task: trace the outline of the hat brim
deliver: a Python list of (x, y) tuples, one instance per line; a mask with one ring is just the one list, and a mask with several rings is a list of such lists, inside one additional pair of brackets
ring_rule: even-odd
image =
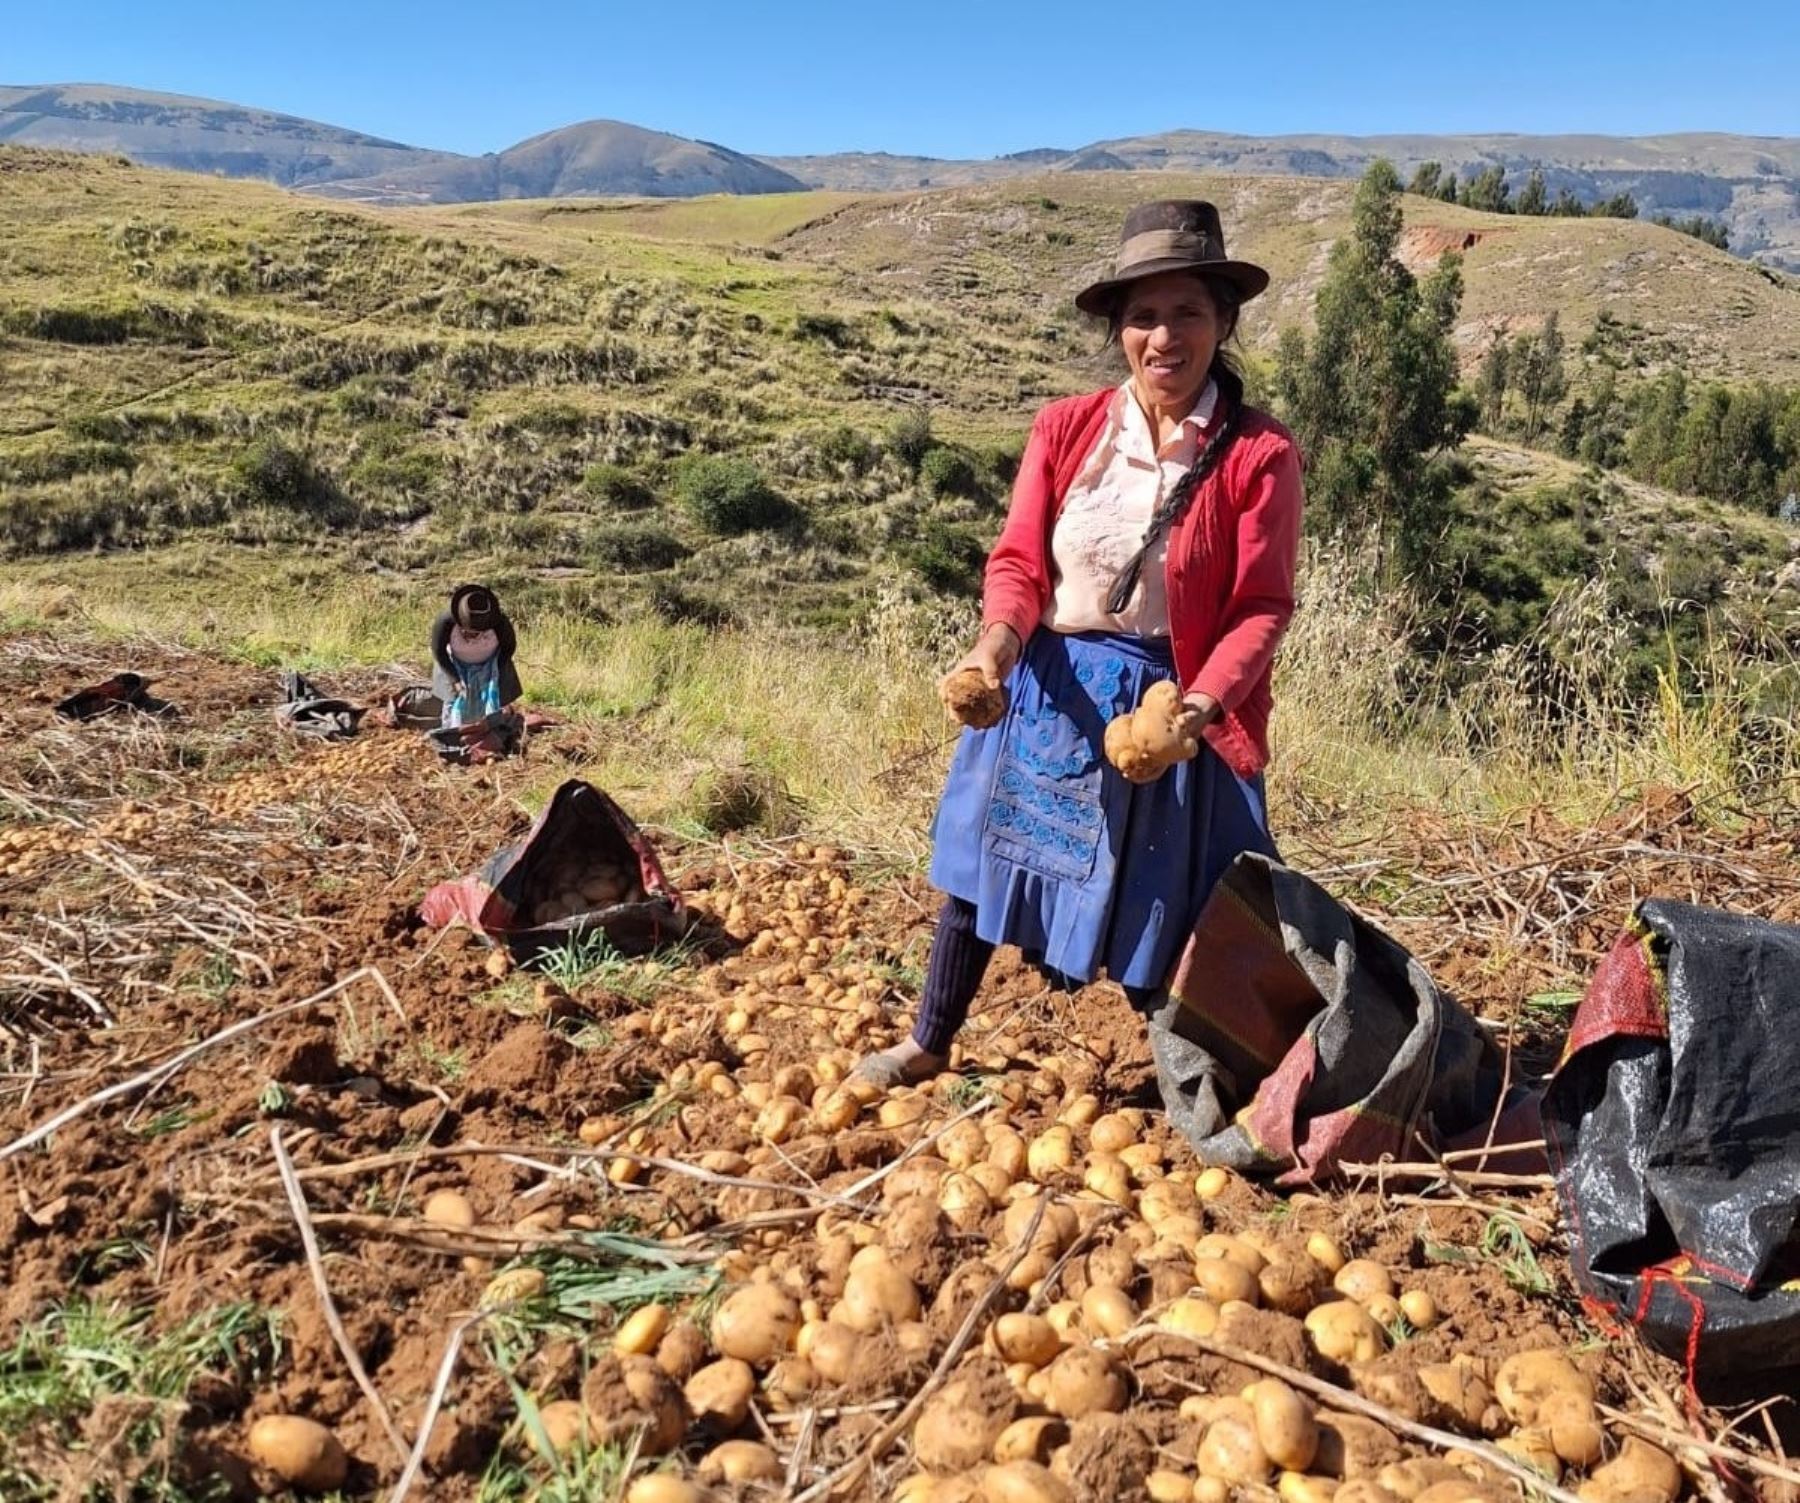
[(1240, 301), (1247, 302), (1266, 290), (1270, 281), (1268, 271), (1253, 263), (1228, 259), (1197, 261), (1189, 257), (1167, 257), (1138, 263), (1123, 274), (1097, 281), (1076, 295), (1075, 304), (1080, 311), (1094, 316), (1106, 316), (1116, 293), (1136, 281), (1171, 271), (1183, 271), (1207, 277), (1216, 277), (1230, 282), (1238, 289)]

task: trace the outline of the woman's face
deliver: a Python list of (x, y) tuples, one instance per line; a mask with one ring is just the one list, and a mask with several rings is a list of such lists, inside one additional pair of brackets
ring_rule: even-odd
[(1150, 406), (1184, 417), (1203, 392), (1217, 344), (1232, 331), (1222, 318), (1204, 280), (1191, 273), (1178, 271), (1159, 274), (1131, 284), (1121, 310), (1120, 343), (1140, 397)]

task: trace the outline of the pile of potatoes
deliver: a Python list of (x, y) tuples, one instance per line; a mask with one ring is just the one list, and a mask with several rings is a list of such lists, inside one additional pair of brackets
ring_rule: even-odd
[(644, 901), (645, 894), (636, 860), (626, 863), (595, 861), (578, 853), (571, 853), (534, 878), (533, 885), (539, 895), (530, 906), (527, 922), (541, 926), (622, 904)]
[[(1369, 1258), (1350, 1258), (1329, 1236), (1213, 1231), (1215, 1202), (1246, 1187), (1225, 1169), (1183, 1170), (1165, 1131), (1134, 1110), (1106, 1112), (1092, 1093), (1067, 1092), (1053, 1121), (1025, 1123), (1026, 1100), (1078, 1071), (1050, 1056), (1033, 1077), (992, 1081), (993, 1108), (950, 1127), (883, 1182), (884, 1215), (874, 1224), (827, 1213), (812, 1240), (775, 1233), (726, 1260), (729, 1277), (758, 1279), (723, 1304), (713, 1330), (715, 1381), (779, 1409), (869, 1372), (935, 1355), (931, 1312), (981, 1292), (1037, 1225), (975, 1352), (920, 1416), (911, 1440), (922, 1470), (899, 1495), (919, 1503), (965, 1498), (1052, 1500), (1080, 1491), (1068, 1468), (1068, 1431), (1088, 1416), (1126, 1413), (1135, 1401), (1130, 1351), (1145, 1336), (1204, 1336), (1326, 1374), (1409, 1416), (1500, 1446), (1550, 1479), (1569, 1479), (1591, 1503), (1670, 1503), (1681, 1489), (1674, 1461), (1635, 1440), (1613, 1455), (1599, 1427), (1591, 1384), (1561, 1352), (1524, 1352), (1495, 1365), (1469, 1354), (1440, 1364), (1383, 1364), (1398, 1337), (1433, 1330), (1441, 1317), (1431, 1293)], [(1180, 1412), (1196, 1434), (1191, 1470), (1165, 1464), (1145, 1483), (1154, 1498), (1221, 1503), (1231, 1489), (1266, 1484), (1294, 1503), (1481, 1503), (1507, 1495), (1511, 1484), (1476, 1453), (1408, 1460), (1393, 1437), (1371, 1422), (1315, 1412), (1311, 1401), (1273, 1379), (1233, 1394), (1195, 1396)], [(701, 1064), (679, 1084), (743, 1102), (736, 1122), (748, 1149), (707, 1155), (707, 1166), (739, 1174), (777, 1171), (783, 1146), (862, 1118), (916, 1136), (949, 1114), (941, 1083), (879, 1097), (846, 1078), (854, 1051), (827, 1046), (811, 1064), (776, 1066), (750, 1014), (726, 1025), (738, 1046), (753, 1039), (739, 1071)], [(920, 1272), (919, 1247), (986, 1248), (933, 1286)], [(1047, 1288), (1051, 1267), (1100, 1216), (1114, 1218)], [(1004, 1377), (1005, 1404), (994, 1403), (991, 1377), (964, 1371), (982, 1362)]]
[[(1674, 1503), (1682, 1481), (1673, 1459), (1635, 1439), (1617, 1448), (1600, 1430), (1591, 1383), (1564, 1353), (1458, 1354), (1430, 1364), (1394, 1342), (1441, 1325), (1431, 1290), (1369, 1258), (1351, 1257), (1331, 1238), (1241, 1216), (1251, 1190), (1223, 1168), (1198, 1169), (1165, 1124), (1134, 1109), (1107, 1111), (1092, 1091), (1104, 1040), (1039, 1055), (1004, 1037), (970, 1060), (989, 1071), (990, 1107), (947, 1128), (882, 1180), (873, 1217), (830, 1208), (809, 1224), (766, 1225), (743, 1237), (720, 1266), (733, 1287), (703, 1324), (656, 1305), (630, 1315), (578, 1397), (544, 1394), (543, 1426), (559, 1447), (635, 1434), (652, 1473), (632, 1483), (627, 1503), (688, 1503), (744, 1487), (780, 1488), (795, 1411), (912, 1396), (966, 1314), (1004, 1272), (1003, 1286), (973, 1345), (888, 1459), (904, 1469), (893, 1495), (910, 1503), (1052, 1503), (1093, 1495), (1092, 1437), (1154, 1412), (1160, 1427), (1140, 1485), (1157, 1502), (1224, 1503), (1235, 1492), (1278, 1493), (1284, 1503), (1486, 1503), (1516, 1496), (1516, 1486), (1475, 1451), (1414, 1458), (1379, 1424), (1326, 1409), (1286, 1384), (1201, 1355), (1185, 1338), (1208, 1338), (1331, 1378), (1409, 1417), (1488, 1443), (1596, 1503)], [(678, 1012), (710, 1017), (728, 1057), (677, 1066), (659, 1095), (668, 1108), (635, 1123), (599, 1116), (581, 1124), (583, 1141), (678, 1156), (723, 1176), (789, 1180), (803, 1162), (824, 1189), (841, 1188), (817, 1153), (853, 1127), (891, 1132), (874, 1163), (944, 1126), (969, 1090), (956, 1076), (884, 1095), (849, 1078), (855, 1060), (889, 1025), (879, 979), (841, 955), (867, 901), (828, 852), (756, 877), (747, 892), (702, 895), (737, 933), (763, 926), (750, 951), (702, 973), (695, 990), (645, 1013), (646, 1028), (671, 1032)], [(1205, 1392), (1173, 1395), (1150, 1375), (1173, 1361), (1207, 1377)], [(618, 1185), (660, 1189), (662, 1171), (615, 1157), (606, 1173)], [(483, 1290), (484, 1305), (532, 1293), (505, 1273)], [(699, 1224), (736, 1215), (725, 1191), (704, 1203)], [(430, 1219), (473, 1217), (465, 1200), (427, 1208)]]

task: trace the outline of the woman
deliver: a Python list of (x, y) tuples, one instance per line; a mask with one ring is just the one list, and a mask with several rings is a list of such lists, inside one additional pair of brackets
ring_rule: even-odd
[(442, 727), (454, 730), (494, 714), (523, 696), (514, 661), (517, 648), (516, 631), (490, 589), (467, 583), (453, 591), (448, 609), (434, 621), (430, 636), (430, 647), (435, 667), (433, 688), (443, 705)]
[[(1281, 424), (1243, 403), (1243, 385), (1221, 350), (1236, 329), (1239, 307), (1269, 284), (1261, 267), (1227, 258), (1217, 211), (1204, 201), (1154, 201), (1127, 214), (1114, 274), (1080, 293), (1077, 308), (1106, 320), (1131, 372), (1123, 385), (1050, 404), (1035, 419), (1004, 528), (986, 566), (982, 634), (955, 671), (976, 669), (991, 688), (1006, 688), (1006, 713), (992, 729), (964, 731), (937, 815), (931, 881), (945, 894), (912, 1038), (862, 1061), (857, 1073), (883, 1086), (916, 1081), (942, 1070), (996, 945), (1011, 942), (1052, 976), (1074, 985), (1108, 973), (1142, 1009), (1158, 994), (1214, 882), (1242, 851), (1275, 855), (1263, 804), (1272, 659), (1292, 611), (1303, 492), (1298, 448)], [(1200, 754), (1139, 785), (1129, 782), (1103, 758), (1104, 727), (1162, 679), (1181, 689), (1181, 729), (1201, 740)]]

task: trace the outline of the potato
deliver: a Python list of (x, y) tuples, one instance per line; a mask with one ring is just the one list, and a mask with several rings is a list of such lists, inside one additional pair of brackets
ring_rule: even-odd
[(1439, 1457), (1421, 1457), (1388, 1464), (1380, 1469), (1375, 1478), (1376, 1484), (1408, 1503), (1432, 1486), (1445, 1481), (1467, 1481), (1466, 1476), (1455, 1466)]
[(797, 1405), (819, 1387), (820, 1376), (810, 1361), (797, 1355), (779, 1358), (764, 1379), (762, 1385), (763, 1391), (777, 1401), (777, 1407), (784, 1405)]
[(885, 1250), (872, 1248), (863, 1252), (880, 1251), (881, 1257), (859, 1265), (854, 1259), (837, 1316), (845, 1324), (858, 1331), (869, 1333), (891, 1324), (918, 1319), (921, 1312), (920, 1296), (914, 1283), (889, 1260)]
[(1384, 1266), (1373, 1260), (1360, 1258), (1349, 1261), (1338, 1270), (1333, 1279), (1333, 1288), (1348, 1299), (1364, 1305), (1377, 1296), (1393, 1297), (1394, 1289), (1392, 1277)]
[(1166, 1330), (1182, 1335), (1208, 1338), (1216, 1332), (1220, 1317), (1219, 1307), (1210, 1300), (1191, 1296), (1184, 1296), (1173, 1301), (1157, 1318), (1157, 1324)]
[(1058, 1115), (1058, 1122), (1072, 1128), (1089, 1127), (1102, 1115), (1098, 1098), (1090, 1093), (1083, 1093), (1067, 1103)]
[(735, 1357), (756, 1366), (766, 1365), (790, 1349), (801, 1322), (798, 1304), (785, 1290), (769, 1284), (751, 1284), (732, 1293), (716, 1310), (711, 1327), (712, 1345), (722, 1356)]
[(1137, 1320), (1139, 1312), (1136, 1303), (1119, 1288), (1101, 1285), (1091, 1285), (1084, 1294), (1081, 1303), (1082, 1323), (1087, 1330), (1101, 1336), (1116, 1337), (1131, 1329)]
[(1196, 1208), (1196, 1199), (1191, 1189), (1182, 1180), (1174, 1178), (1162, 1178), (1146, 1186), (1139, 1198), (1139, 1215), (1155, 1228), (1169, 1218), (1180, 1215), (1192, 1215)]
[(1425, 1416), (1434, 1422), (1444, 1424), (1464, 1433), (1477, 1434), (1485, 1430), (1484, 1418), (1494, 1404), (1494, 1397), (1486, 1382), (1466, 1367), (1455, 1363), (1424, 1365), (1417, 1369), (1417, 1376), (1429, 1396), (1441, 1409), (1441, 1414)]
[(1316, 1262), (1330, 1275), (1336, 1275), (1345, 1265), (1345, 1256), (1333, 1240), (1321, 1233), (1313, 1233), (1307, 1240), (1305, 1247), (1306, 1254)]
[(1048, 1368), (1047, 1408), (1066, 1419), (1077, 1419), (1090, 1413), (1123, 1411), (1128, 1397), (1127, 1379), (1113, 1356), (1096, 1348), (1084, 1346), (1071, 1348), (1061, 1353)]
[[(1053, 1200), (1047, 1205), (1032, 1244), (1033, 1248), (1047, 1250), (1054, 1258), (1079, 1234), (1079, 1224), (1071, 1206)], [(1042, 1192), (1028, 1194), (1009, 1205), (1003, 1220), (1003, 1243), (1006, 1250), (1016, 1247), (1023, 1239), (1035, 1215), (1038, 1202), (1045, 1198)]]
[(932, 1471), (961, 1473), (987, 1460), (1011, 1417), (1010, 1406), (995, 1412), (978, 1401), (979, 1379), (971, 1375), (953, 1379), (924, 1405), (913, 1431), (913, 1448), (918, 1461)]
[(1292, 1316), (1303, 1317), (1318, 1300), (1326, 1284), (1323, 1269), (1311, 1258), (1280, 1258), (1267, 1264), (1257, 1277), (1263, 1304), (1267, 1307)]
[(1333, 1503), (1399, 1503), (1395, 1496), (1377, 1483), (1367, 1478), (1355, 1478), (1341, 1482), (1333, 1496)]
[(1497, 1448), (1529, 1467), (1552, 1483), (1561, 1482), (1562, 1463), (1554, 1448), (1548, 1433), (1536, 1427), (1521, 1427), (1512, 1434), (1496, 1442)]
[(1202, 1201), (1211, 1201), (1223, 1195), (1231, 1186), (1232, 1177), (1229, 1171), (1219, 1166), (1209, 1166), (1197, 1176), (1194, 1187), (1197, 1197)]
[(655, 1353), (655, 1361), (663, 1371), (678, 1382), (684, 1382), (698, 1370), (706, 1359), (706, 1341), (696, 1325), (689, 1321), (684, 1320), (675, 1324), (658, 1344)]
[(969, 1179), (982, 1187), (993, 1205), (1001, 1204), (1013, 1187), (1016, 1177), (1000, 1164), (984, 1161), (972, 1165), (966, 1172)]
[(1096, 1154), (1090, 1157), (1083, 1174), (1083, 1186), (1102, 1199), (1129, 1209), (1134, 1205), (1134, 1194), (1129, 1173), (1125, 1165), (1115, 1156), (1107, 1154)]
[(1028, 1172), (1028, 1150), (1024, 1139), (1017, 1131), (1009, 1127), (1001, 1127), (994, 1132), (989, 1140), (988, 1162), (998, 1168), (1004, 1169), (1012, 1180), (1017, 1181)]
[(1593, 1403), (1575, 1392), (1564, 1391), (1547, 1394), (1537, 1407), (1536, 1426), (1548, 1434), (1553, 1450), (1561, 1460), (1572, 1465), (1589, 1467), (1600, 1460), (1604, 1438)]
[(712, 1495), (700, 1487), (672, 1473), (658, 1472), (641, 1475), (631, 1485), (625, 1495), (624, 1503), (710, 1503)]
[(593, 1445), (599, 1436), (582, 1402), (570, 1400), (558, 1400), (543, 1405), (539, 1411), (539, 1420), (551, 1448), (559, 1455), (579, 1446)]
[(490, 1281), (482, 1294), (481, 1303), (483, 1307), (492, 1308), (532, 1299), (543, 1293), (547, 1283), (546, 1275), (540, 1268), (522, 1267), (503, 1272)]
[(1510, 1487), (1487, 1485), (1466, 1476), (1456, 1479), (1436, 1483), (1417, 1496), (1416, 1503), (1513, 1503), (1517, 1495)]
[(1052, 1451), (1067, 1443), (1069, 1436), (1068, 1425), (1054, 1416), (1027, 1416), (1006, 1426), (994, 1443), (993, 1460), (997, 1463), (1025, 1460), (1046, 1464)]
[(1093, 1151), (1115, 1154), (1139, 1141), (1142, 1124), (1141, 1116), (1125, 1112), (1112, 1112), (1096, 1118), (1089, 1131), (1089, 1145)]
[(1073, 1503), (1074, 1496), (1069, 1486), (1044, 1466), (1030, 1460), (1016, 1460), (987, 1467), (981, 1474), (978, 1497), (985, 1503)]
[(1257, 1275), (1240, 1264), (1221, 1257), (1201, 1257), (1196, 1259), (1192, 1281), (1204, 1297), (1221, 1306), (1230, 1301), (1239, 1301), (1254, 1305), (1260, 1303), (1261, 1293)]
[(987, 1156), (988, 1142), (980, 1124), (973, 1119), (966, 1119), (947, 1130), (937, 1141), (936, 1151), (953, 1170), (965, 1170)]
[(666, 1306), (651, 1304), (640, 1308), (622, 1322), (614, 1336), (613, 1349), (616, 1355), (649, 1355), (655, 1351), (668, 1331), (672, 1320), (671, 1312)]
[(1622, 1503), (1632, 1499), (1655, 1498), (1671, 1503), (1681, 1492), (1682, 1479), (1678, 1465), (1666, 1452), (1634, 1436), (1627, 1436), (1618, 1456), (1595, 1469), (1580, 1490), (1580, 1497), (1593, 1503)]
[(1284, 1503), (1332, 1503), (1340, 1485), (1335, 1479), (1294, 1471), (1282, 1471), (1277, 1483), (1277, 1493)]
[(1256, 1436), (1270, 1461), (1285, 1472), (1304, 1473), (1314, 1460), (1318, 1445), (1318, 1430), (1311, 1405), (1287, 1384), (1278, 1379), (1268, 1378), (1251, 1385), (1246, 1395), (1252, 1407)]
[(843, 1324), (827, 1321), (817, 1327), (807, 1350), (802, 1353), (825, 1382), (836, 1384), (848, 1382), (861, 1366), (863, 1335)]
[(971, 1174), (953, 1173), (940, 1182), (938, 1204), (944, 1215), (953, 1225), (963, 1230), (971, 1230), (981, 1224), (993, 1210), (993, 1203), (987, 1192)]
[(1196, 1503), (1229, 1503), (1234, 1495), (1230, 1485), (1217, 1478), (1201, 1476), (1194, 1482), (1193, 1497)]
[(1328, 1360), (1346, 1364), (1374, 1360), (1387, 1347), (1386, 1334), (1376, 1321), (1360, 1306), (1346, 1299), (1330, 1301), (1316, 1307), (1305, 1317), (1304, 1326), (1316, 1350)]
[(466, 1229), (477, 1224), (473, 1206), (465, 1195), (452, 1189), (433, 1192), (425, 1201), (422, 1210), (422, 1218), (431, 1224), (457, 1229)]
[(877, 1121), (881, 1127), (890, 1129), (913, 1125), (925, 1117), (929, 1109), (929, 1100), (921, 1095), (907, 1096), (890, 1096), (881, 1103), (877, 1111)]
[(1041, 1183), (1052, 1180), (1072, 1169), (1075, 1161), (1074, 1135), (1066, 1125), (1058, 1124), (1048, 1129), (1029, 1144), (1027, 1151), (1027, 1171), (1032, 1179)]
[(253, 1459), (299, 1491), (324, 1492), (341, 1486), (348, 1471), (348, 1456), (334, 1434), (324, 1426), (306, 1417), (270, 1414), (255, 1421), (248, 1435), (248, 1449)]
[(978, 731), (994, 727), (1004, 716), (1008, 705), (1005, 688), (990, 685), (979, 668), (971, 666), (953, 672), (942, 679), (939, 686), (941, 699), (948, 713), (962, 724)]
[(1186, 1503), (1193, 1497), (1193, 1480), (1184, 1474), (1166, 1469), (1159, 1469), (1149, 1473), (1144, 1480), (1145, 1493), (1152, 1503)]
[(1414, 1329), (1420, 1331), (1430, 1330), (1439, 1323), (1440, 1315), (1435, 1301), (1428, 1291), (1420, 1289), (1408, 1289), (1399, 1296), (1398, 1304), (1401, 1314)]
[(1061, 1336), (1049, 1320), (1042, 1316), (1009, 1312), (999, 1317), (991, 1327), (995, 1349), (1005, 1362), (1027, 1362), (1036, 1367), (1045, 1366), (1057, 1356), (1062, 1346)]
[(1254, 1276), (1259, 1275), (1268, 1261), (1265, 1255), (1242, 1237), (1221, 1233), (1209, 1233), (1201, 1239), (1195, 1250), (1196, 1259), (1222, 1259), (1241, 1267)]
[(618, 1439), (623, 1432), (645, 1425), (641, 1446), (644, 1454), (657, 1455), (669, 1452), (681, 1443), (688, 1427), (690, 1416), (685, 1400), (673, 1380), (648, 1358), (630, 1357), (620, 1361), (626, 1391), (632, 1400), (632, 1411), (628, 1421), (618, 1416), (595, 1415), (594, 1419), (600, 1424), (602, 1441)]
[(1495, 1375), (1494, 1392), (1503, 1411), (1515, 1425), (1528, 1426), (1535, 1423), (1539, 1406), (1553, 1392), (1572, 1392), (1592, 1403), (1595, 1394), (1591, 1381), (1575, 1367), (1563, 1353), (1555, 1350), (1540, 1349), (1515, 1354), (1504, 1361)]
[(785, 1476), (785, 1469), (773, 1451), (763, 1443), (746, 1440), (730, 1440), (722, 1443), (700, 1460), (697, 1470), (703, 1480), (736, 1483), (777, 1480)]
[(1271, 1463), (1258, 1438), (1254, 1424), (1235, 1417), (1223, 1417), (1208, 1425), (1198, 1448), (1197, 1465), (1201, 1474), (1226, 1482), (1234, 1488), (1266, 1483), (1271, 1471)]
[(726, 1357), (701, 1368), (688, 1379), (683, 1391), (696, 1423), (717, 1431), (727, 1432), (735, 1430), (744, 1422), (755, 1387), (754, 1375), (749, 1365), (740, 1359)]

